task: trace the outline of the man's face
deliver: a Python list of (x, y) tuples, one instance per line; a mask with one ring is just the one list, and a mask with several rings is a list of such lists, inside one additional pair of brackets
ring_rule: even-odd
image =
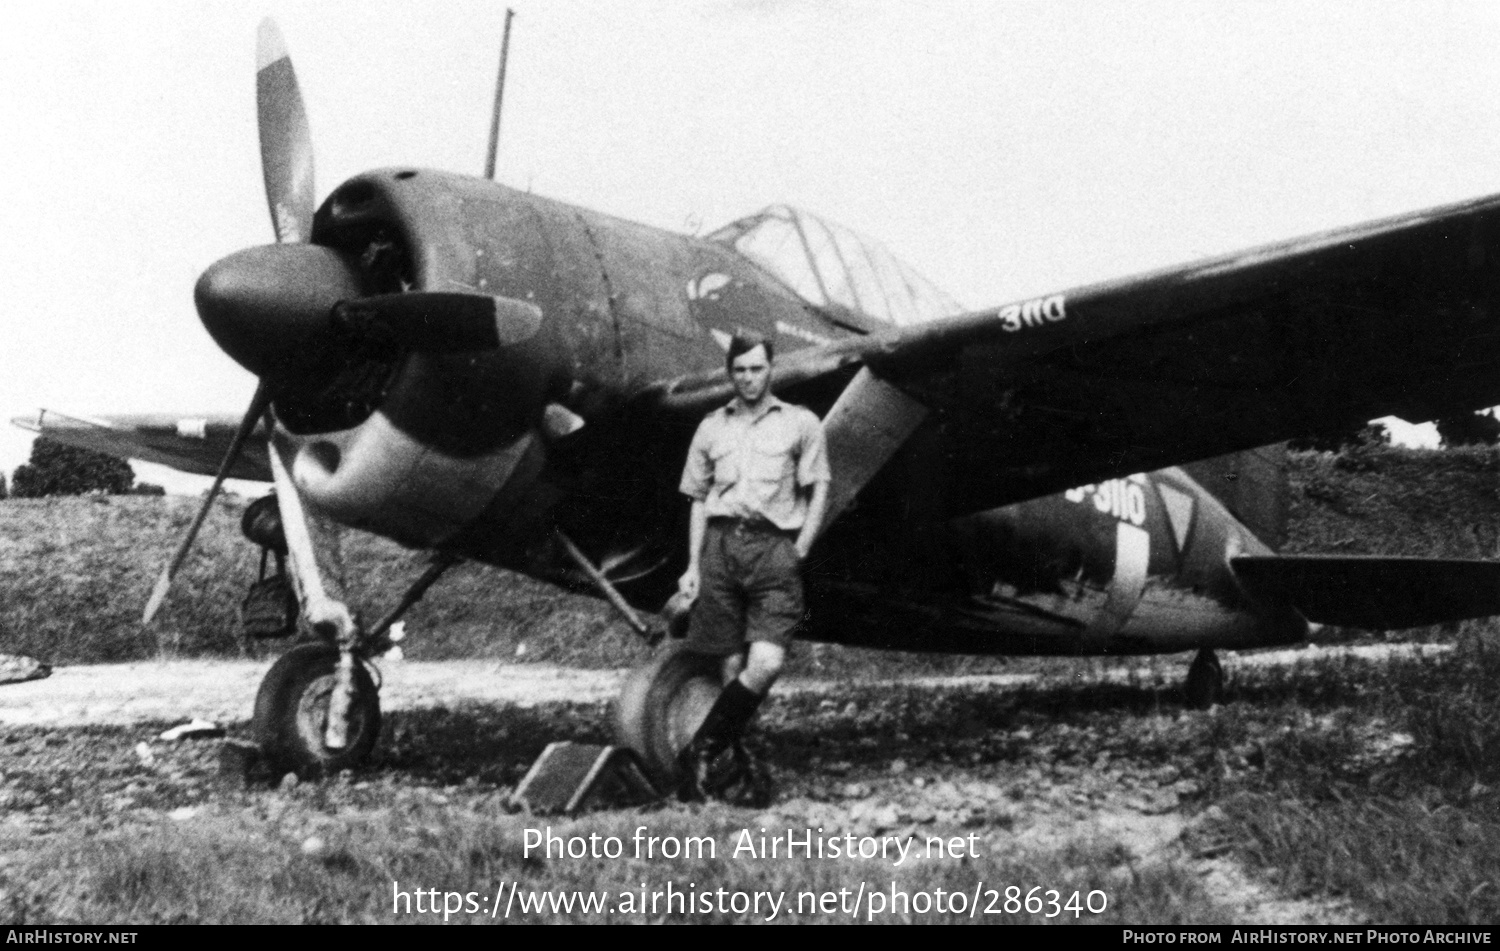
[(731, 378), (737, 393), (744, 402), (751, 405), (757, 404), (767, 393), (771, 366), (763, 345), (759, 345), (734, 358), (731, 364)]

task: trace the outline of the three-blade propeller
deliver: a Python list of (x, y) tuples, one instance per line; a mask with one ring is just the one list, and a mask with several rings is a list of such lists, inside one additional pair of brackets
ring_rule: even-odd
[[(310, 130), (296, 76), (280, 32), (269, 17), (260, 24), (257, 40), (257, 108), (264, 183), (278, 244), (305, 243), (310, 239), (315, 206), (314, 167)], [(200, 509), (156, 583), (143, 615), (143, 624), (149, 624), (162, 606), (173, 580), (185, 560), (227, 476), (256, 425), (264, 418), (272, 397), (272, 387), (262, 378)]]
[[(148, 624), (161, 606), (233, 464), (260, 420), (265, 419), (268, 435), (272, 425), (270, 409), (276, 396), (371, 353), (451, 354), (495, 349), (528, 341), (543, 323), (541, 310), (525, 301), (480, 294), (419, 291), (373, 295), (355, 254), (311, 243), (316, 207), (313, 152), (308, 121), (296, 75), (279, 30), (269, 18), (260, 24), (257, 48), (257, 110), (264, 183), (277, 243), (237, 252), (213, 264), (195, 286), (195, 303), (206, 329), (224, 351), (260, 379), (256, 393), (203, 504), (158, 581), (142, 618)], [(297, 491), (289, 476), (277, 479), (277, 491), (284, 497)]]

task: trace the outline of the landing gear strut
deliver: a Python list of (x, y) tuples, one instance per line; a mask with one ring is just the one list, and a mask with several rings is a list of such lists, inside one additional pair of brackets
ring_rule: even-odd
[(290, 450), (273, 438), (269, 454), (278, 497), (264, 515), (280, 514), (273, 532), (269, 524), (253, 526), (247, 517), (246, 534), (274, 551), (279, 541), (286, 549), (305, 635), (316, 641), (298, 645), (284, 655), (266, 674), (256, 699), (253, 728), (263, 756), (275, 768), (314, 778), (359, 765), (372, 750), (381, 726), (377, 688), (367, 658), (390, 647), (389, 629), (458, 558), (440, 552), (393, 609), (371, 629), (364, 628), (345, 600), (341, 546), (337, 527), (325, 517), (307, 510), (281, 454)]
[(1187, 704), (1190, 708), (1202, 710), (1210, 708), (1219, 701), (1222, 694), (1224, 677), (1221, 665), (1214, 651), (1202, 648), (1198, 653), (1189, 669), (1184, 688)]

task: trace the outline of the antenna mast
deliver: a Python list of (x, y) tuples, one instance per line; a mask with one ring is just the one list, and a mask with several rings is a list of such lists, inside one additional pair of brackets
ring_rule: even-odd
[(493, 111), (485, 176), (492, 181), (495, 179), (502, 104), (504, 90), (511, 25), (514, 14), (513, 9), (507, 8)]

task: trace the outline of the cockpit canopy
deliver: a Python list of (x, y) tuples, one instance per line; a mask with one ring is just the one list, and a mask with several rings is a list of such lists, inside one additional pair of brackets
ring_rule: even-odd
[(890, 324), (905, 325), (920, 323), (963, 312), (958, 302), (890, 254), (883, 246), (834, 223), (786, 205), (775, 205), (740, 219), (709, 234), (707, 238), (730, 246), (777, 277), (808, 303), (819, 308), (846, 308)]

